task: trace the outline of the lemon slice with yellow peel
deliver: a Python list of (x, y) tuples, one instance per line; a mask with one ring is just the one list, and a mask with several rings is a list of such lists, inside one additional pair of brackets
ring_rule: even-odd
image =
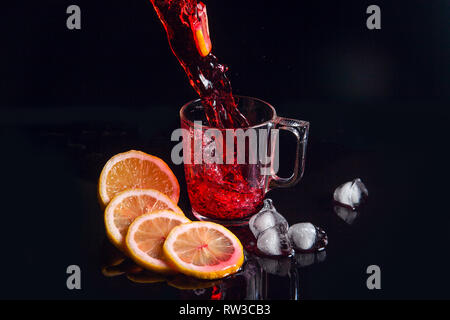
[(131, 150), (114, 156), (105, 164), (100, 176), (98, 186), (98, 193), (101, 203), (105, 206), (112, 200), (114, 196), (123, 191), (129, 189), (154, 189), (159, 191), (168, 196), (173, 202), (177, 203), (179, 199), (179, 185), (177, 180), (172, 171), (164, 161), (159, 158), (140, 151)]
[(172, 230), (164, 243), (163, 250), (168, 261), (175, 269), (184, 274), (203, 279), (215, 279), (222, 278), (238, 271), (242, 265), (244, 259), (243, 248), (238, 238), (230, 231), (224, 227), (218, 224), (210, 222), (194, 222), (192, 223), (179, 225)]
[(157, 212), (140, 216), (130, 225), (126, 238), (126, 247), (130, 256), (136, 263), (145, 268), (154, 271), (166, 273), (170, 273), (174, 271), (166, 261), (162, 251), (164, 242), (167, 236), (173, 228), (182, 224), (192, 222), (185, 217), (166, 210)]
[(106, 208), (104, 217), (107, 236), (115, 246), (122, 250), (124, 250), (125, 238), (129, 225), (139, 216), (161, 210), (169, 210), (183, 217), (184, 215), (180, 208), (165, 195), (157, 190), (149, 189), (134, 189), (130, 190), (127, 190), (115, 196)]

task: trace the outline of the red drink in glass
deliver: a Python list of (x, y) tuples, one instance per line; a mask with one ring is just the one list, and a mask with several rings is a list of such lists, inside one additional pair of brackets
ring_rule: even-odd
[(247, 217), (258, 211), (262, 206), (262, 201), (265, 194), (263, 179), (260, 177), (256, 179), (261, 181), (261, 185), (253, 185), (248, 178), (252, 173), (259, 170), (257, 165), (230, 165), (226, 164), (220, 165), (212, 164), (203, 166), (194, 164), (190, 165), (185, 165), (185, 173), (190, 201), (195, 214), (214, 219), (221, 220), (239, 220)]
[[(275, 110), (271, 105), (259, 99), (247, 97), (235, 97), (240, 110), (252, 125), (245, 129), (228, 129), (208, 127), (208, 123), (204, 114), (202, 102), (198, 100), (186, 104), (180, 111), (181, 125), (183, 131), (183, 150), (185, 174), (189, 197), (193, 213), (199, 220), (215, 220), (225, 224), (235, 225), (245, 223), (246, 219), (261, 209), (265, 194), (274, 187), (294, 185), (302, 176), (309, 123), (304, 121), (277, 117)], [(293, 175), (286, 179), (276, 176), (277, 167), (278, 129), (283, 129), (294, 133), (297, 139), (297, 151), (296, 162)], [(254, 131), (255, 143), (250, 143), (249, 138), (245, 139), (244, 150), (245, 155), (243, 163), (238, 161), (239, 144), (236, 140), (238, 130), (244, 133), (250, 131)], [(206, 133), (213, 130), (223, 138), (221, 142)], [(223, 150), (217, 159), (222, 159), (220, 163), (211, 161), (218, 149)], [(250, 147), (257, 145), (257, 157), (251, 160), (249, 153), (255, 150)], [(227, 135), (232, 136), (233, 146), (226, 145)], [(231, 153), (231, 162), (227, 157)]]

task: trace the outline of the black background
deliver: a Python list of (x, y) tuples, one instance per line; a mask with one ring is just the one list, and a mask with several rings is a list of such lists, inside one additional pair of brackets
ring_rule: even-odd
[[(302, 182), (294, 188), (274, 191), (269, 195), (291, 224), (301, 221), (311, 221), (327, 230), (330, 240), (325, 262), (301, 270), (300, 293), (305, 299), (369, 299), (448, 298), (448, 238), (449, 230), (447, 180), (450, 61), (449, 1), (392, 1), (274, 2), (246, 0), (242, 1), (206, 1), (214, 52), (231, 69), (228, 73), (235, 93), (257, 97), (273, 103), (279, 115), (311, 121), (311, 128), (306, 171)], [(170, 163), (170, 134), (179, 124), (178, 111), (181, 105), (195, 97), (185, 75), (169, 49), (165, 34), (149, 2), (144, 0), (127, 1), (60, 1), (16, 2), (2, 6), (1, 32), (0, 130), (2, 181), (0, 187), (3, 211), (1, 281), (0, 298), (174, 299), (185, 295), (163, 284), (134, 285), (124, 277), (106, 278), (100, 272), (99, 256), (105, 237), (101, 212), (96, 199), (96, 180), (104, 163), (113, 154), (130, 149), (139, 149), (161, 157)], [(347, 225), (334, 214), (330, 199), (335, 186), (359, 176), (368, 186), (370, 199), (353, 225)], [(82, 268), (83, 290), (70, 292), (66, 287), (66, 266), (77, 263)], [(366, 286), (366, 267), (372, 264), (380, 265), (382, 272), (382, 290), (369, 291)], [(82, 14), (82, 30), (67, 30), (66, 25), (66, 7), (71, 4), (80, 5)], [(382, 30), (368, 30), (366, 9), (371, 3), (381, 6)], [(182, 167), (171, 165), (181, 184), (180, 207), (187, 212), (189, 208)], [(291, 139), (282, 136), (282, 172), (289, 173)], [(273, 281), (271, 298), (286, 298), (284, 283)]]

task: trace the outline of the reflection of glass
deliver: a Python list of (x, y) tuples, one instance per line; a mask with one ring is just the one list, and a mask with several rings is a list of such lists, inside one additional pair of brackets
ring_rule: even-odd
[[(183, 137), (183, 147), (186, 181), (193, 214), (200, 220), (220, 220), (221, 223), (236, 224), (259, 211), (262, 207), (265, 194), (271, 189), (278, 187), (286, 187), (291, 186), (298, 182), (303, 174), (305, 153), (309, 126), (309, 122), (278, 117), (273, 106), (263, 101), (255, 98), (235, 96), (236, 101), (241, 112), (253, 126), (241, 129), (220, 129), (208, 127), (203, 106), (200, 100), (193, 101), (183, 106), (180, 112), (181, 125), (187, 135)], [(293, 175), (288, 178), (281, 178), (276, 175), (277, 159), (277, 142), (278, 132), (274, 129), (290, 131), (297, 138), (296, 156)], [(240, 140), (244, 132), (249, 135)], [(231, 145), (226, 144), (227, 136), (232, 138), (228, 139)], [(240, 154), (246, 159), (241, 162)], [(205, 161), (206, 157), (215, 161)], [(217, 163), (217, 153), (219, 160), (223, 163)]]
[[(257, 263), (254, 259), (248, 258), (245, 266), (244, 267), (244, 271), (241, 276), (244, 280), (246, 288), (245, 289), (245, 298), (243, 299), (250, 300), (259, 300), (263, 299), (263, 282), (261, 269)], [(224, 281), (225, 284), (229, 281)], [(234, 288), (238, 290), (238, 288)]]
[(288, 277), (289, 279), (289, 296), (291, 300), (300, 300), (300, 269), (318, 263), (323, 262), (326, 258), (326, 251), (324, 250), (316, 253), (311, 252), (309, 253), (297, 253), (293, 256), (289, 257), (255, 257), (263, 271), (264, 287), (265, 297), (266, 299), (270, 291), (269, 284), (267, 280), (269, 276)]
[[(223, 300), (259, 300), (263, 299), (263, 281), (261, 268), (253, 258), (247, 257), (246, 261), (239, 272), (223, 279), (212, 282), (213, 286), (202, 288), (199, 287), (195, 289), (186, 287), (180, 294), (182, 299), (200, 299)], [(189, 278), (194, 282), (193, 278)], [(178, 287), (180, 289), (184, 288)]]
[(262, 284), (260, 285), (261, 291), (260, 295), (262, 299), (267, 299), (270, 295), (270, 284), (269, 277), (275, 277), (288, 278), (289, 282), (289, 298), (292, 300), (298, 300), (300, 297), (299, 291), (300, 281), (300, 269), (306, 267), (325, 261), (326, 257), (326, 251), (324, 247), (320, 247), (320, 251), (314, 252), (304, 252), (306, 253), (296, 252), (291, 256), (261, 256), (256, 247), (256, 239), (248, 226), (237, 226), (229, 228), (241, 241), (245, 248), (246, 259), (256, 261), (259, 268), (260, 277)]

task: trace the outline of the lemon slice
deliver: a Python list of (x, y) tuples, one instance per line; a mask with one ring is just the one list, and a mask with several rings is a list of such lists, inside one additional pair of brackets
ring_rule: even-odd
[(177, 203), (179, 199), (179, 184), (174, 174), (165, 162), (159, 158), (140, 151), (131, 150), (127, 152), (118, 154), (112, 157), (105, 165), (102, 171), (99, 180), (98, 189), (99, 199), (105, 207), (111, 201), (114, 196), (123, 191), (129, 189), (154, 189), (159, 191), (168, 196), (173, 202)]
[(143, 215), (135, 219), (135, 220), (130, 226), (126, 238), (126, 246), (131, 258), (138, 264), (147, 269), (165, 273), (174, 271), (166, 261), (162, 251), (164, 242), (167, 236), (174, 227), (186, 223), (190, 223), (190, 220), (183, 216), (179, 215), (167, 210)]
[(150, 213), (161, 210), (170, 210), (183, 217), (184, 215), (180, 208), (165, 195), (157, 190), (149, 189), (133, 189), (131, 190), (127, 190), (115, 196), (106, 208), (104, 217), (107, 235), (113, 244), (120, 249), (124, 248), (125, 237), (129, 226), (136, 218), (144, 214)]
[(194, 222), (192, 223), (179, 225), (173, 229), (167, 237), (163, 247), (164, 253), (168, 261), (175, 269), (184, 274), (203, 279), (215, 279), (222, 278), (238, 271), (244, 260), (243, 248), (238, 238), (230, 231), (224, 227), (218, 224), (210, 222)]

